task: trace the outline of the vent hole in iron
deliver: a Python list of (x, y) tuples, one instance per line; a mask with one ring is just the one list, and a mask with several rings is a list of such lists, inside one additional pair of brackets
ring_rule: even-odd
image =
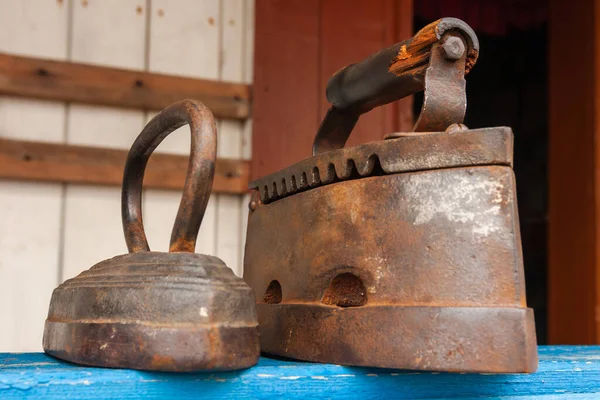
[(367, 303), (366, 289), (361, 279), (357, 276), (351, 273), (342, 273), (333, 278), (330, 284), (325, 291), (321, 302), (328, 305), (334, 305), (340, 307), (354, 307), (361, 306)]
[(276, 280), (274, 280), (269, 283), (264, 295), (263, 302), (269, 304), (279, 304), (282, 300), (282, 289), (280, 283)]

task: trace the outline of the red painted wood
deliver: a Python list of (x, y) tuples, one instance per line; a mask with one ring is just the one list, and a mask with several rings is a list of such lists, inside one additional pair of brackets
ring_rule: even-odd
[(598, 62), (598, 26), (600, 15), (596, 0), (585, 0), (574, 2), (551, 0), (549, 26), (549, 133), (548, 174), (549, 178), (548, 297), (548, 341), (552, 344), (592, 344), (600, 342), (599, 315), (600, 297), (597, 290), (600, 285), (600, 237), (598, 233), (598, 211), (600, 207), (600, 192), (598, 186), (598, 167), (600, 163), (598, 139), (598, 95), (600, 91), (600, 70)]
[(311, 155), (312, 140), (320, 119), (317, 106), (319, 85), (318, 69), (319, 49), (319, 0), (256, 0), (255, 66), (253, 108), (252, 177), (256, 178), (277, 171)]
[[(393, 44), (411, 37), (414, 33), (413, 18), (414, 13), (413, 0), (388, 0), (386, 13), (388, 17), (387, 26), (386, 40), (388, 44)], [(414, 124), (413, 105), (413, 96), (400, 100), (390, 105), (386, 106), (386, 123), (384, 127), (385, 132), (411, 132)]]

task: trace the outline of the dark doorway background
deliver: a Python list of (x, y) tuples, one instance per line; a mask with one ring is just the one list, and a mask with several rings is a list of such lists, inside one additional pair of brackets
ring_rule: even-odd
[[(415, 4), (414, 32), (441, 16), (455, 16), (463, 19), (474, 27), (480, 41), (481, 51), (477, 64), (467, 77), (467, 96), (468, 104), (465, 124), (470, 128), (510, 126), (514, 133), (514, 169), (517, 182), (518, 202), (527, 290), (528, 305), (534, 309), (539, 344), (547, 344), (547, 200), (548, 196), (547, 179), (548, 145), (547, 64), (547, 23), (540, 18), (545, 10), (537, 10), (535, 21), (531, 24), (523, 23), (518, 27), (507, 25), (491, 33), (484, 28), (479, 30), (478, 26), (464, 16), (448, 14), (449, 10), (443, 10), (446, 14), (431, 18), (432, 8), (437, 2), (441, 6), (444, 0), (426, 2), (429, 8), (421, 13), (418, 0)], [(415, 96), (414, 113), (418, 116), (422, 102), (422, 94)], [(485, 21), (479, 19), (479, 25), (485, 28)], [(512, 1), (494, 1), (501, 5)], [(547, 7), (542, 3), (535, 1), (538, 7)]]

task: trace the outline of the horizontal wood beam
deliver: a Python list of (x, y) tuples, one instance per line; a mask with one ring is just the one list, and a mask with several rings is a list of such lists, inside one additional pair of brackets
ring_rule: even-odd
[[(16, 180), (27, 180), (47, 182), (56, 182), (121, 186), (125, 161), (128, 152), (123, 150), (15, 140), (0, 139), (0, 178)], [(144, 178), (144, 186), (149, 188), (170, 189), (182, 189), (185, 181), (188, 160), (188, 156), (163, 154), (158, 153), (151, 156)], [(248, 161), (228, 159), (217, 159), (215, 175), (212, 189), (213, 193), (241, 194), (246, 192), (250, 174)]]
[(0, 53), (0, 94), (59, 101), (76, 102), (99, 105), (156, 110), (160, 110), (176, 101), (189, 98), (201, 101), (219, 118), (245, 119), (249, 116), (251, 90), (250, 85), (149, 73), (141, 71), (127, 70), (17, 56)]

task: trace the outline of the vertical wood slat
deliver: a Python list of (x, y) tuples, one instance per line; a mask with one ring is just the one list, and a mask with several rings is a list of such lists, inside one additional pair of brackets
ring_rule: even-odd
[(594, 247), (596, 251), (596, 257), (593, 267), (595, 274), (593, 295), (594, 311), (593, 318), (595, 331), (594, 340), (594, 344), (600, 344), (600, 243), (600, 145), (600, 100), (599, 102), (600, 93), (600, 0), (594, 0), (593, 22), (594, 42), (593, 48), (594, 52), (593, 64), (594, 68), (594, 145), (594, 159), (593, 180), (595, 188), (594, 193), (595, 197), (594, 201), (595, 209), (594, 228), (595, 238)]
[(552, 344), (585, 344), (600, 343), (598, 287), (600, 283), (600, 236), (598, 232), (598, 215), (600, 196), (597, 172), (600, 164), (598, 142), (600, 124), (598, 120), (600, 71), (599, 66), (598, 34), (600, 22), (600, 3), (595, 0), (584, 0), (576, 2), (564, 2), (560, 0), (551, 0), (549, 26), (549, 215), (548, 258), (549, 262), (548, 279), (548, 341)]
[[(244, 58), (243, 52), (244, 48), (244, 1), (236, 0), (221, 0), (220, 37), (220, 64), (219, 79), (236, 82), (242, 82), (244, 77), (244, 70), (243, 66)], [(240, 205), (242, 200), (241, 196), (221, 194), (217, 196), (216, 256), (222, 259), (237, 275), (241, 276), (242, 270), (240, 262), (241, 242), (241, 233), (242, 211)], [(242, 137), (244, 126), (243, 121), (221, 120), (219, 126), (218, 157), (242, 158)]]
[[(0, 181), (0, 326), (0, 351), (40, 351), (43, 327), (52, 289), (57, 285), (60, 254), (60, 225), (62, 218), (62, 186), (58, 184), (43, 184)], [(67, 56), (67, 43), (69, 14), (66, 2), (41, 2), (34, 0), (0, 0), (0, 51), (27, 56), (38, 56), (64, 60)], [(65, 116), (65, 104), (1, 97), (0, 102), (0, 136), (23, 139), (57, 142), (64, 142)]]
[[(245, 4), (244, 27), (244, 82), (250, 84), (253, 82), (254, 48), (255, 14), (255, 0), (246, 0)], [(250, 201), (250, 195), (246, 194), (242, 199), (240, 206), (241, 208), (241, 244), (239, 265), (241, 266), (241, 271), (243, 274), (243, 263), (245, 252), (245, 246), (247, 231), (248, 216), (249, 212), (248, 205)], [(252, 129), (253, 123), (252, 118), (245, 121), (242, 136), (242, 159), (247, 160), (251, 160), (252, 152)]]
[[(164, 0), (151, 0), (148, 65), (149, 72), (173, 74), (200, 78), (219, 79), (219, 40), (220, 4), (219, 0), (181, 0), (176, 2)], [(181, 196), (180, 192), (154, 190), (146, 190), (144, 194), (144, 222), (151, 249), (161, 251), (167, 251), (172, 227)], [(216, 231), (217, 195), (211, 195), (201, 226), (196, 248), (196, 252), (215, 255), (216, 251)], [(189, 154), (190, 142), (189, 127), (183, 127), (168, 136), (159, 147), (157, 151), (180, 154)]]
[[(386, 5), (388, 18), (386, 24), (386, 41), (388, 45), (402, 41), (410, 37), (415, 33), (413, 23), (414, 7), (413, 0), (387, 0)], [(400, 132), (411, 132), (414, 124), (413, 105), (413, 95), (386, 106), (386, 119), (384, 129), (386, 133), (395, 131)]]
[[(73, 14), (71, 61), (123, 68), (143, 69), (145, 57), (146, 9), (139, 0), (89, 0), (72, 2)], [(120, 216), (120, 188), (108, 188), (96, 186), (68, 185), (65, 198), (64, 254), (63, 279), (70, 278), (100, 261), (126, 252)], [(101, 146), (128, 149), (143, 126), (144, 116), (143, 111), (105, 107), (71, 104), (68, 111), (68, 127), (67, 144)]]
[[(243, 59), (243, 82), (251, 85), (254, 79), (253, 75), (254, 57), (255, 15), (255, 0), (245, 0), (244, 19), (244, 29), (243, 34), (244, 38)], [(251, 160), (252, 152), (252, 113), (249, 118), (244, 123), (244, 129), (242, 137), (242, 160)]]
[(319, 0), (260, 0), (256, 2), (255, 19), (255, 45), (253, 107), (253, 125), (252, 148), (253, 154), (251, 166), (252, 177), (257, 178), (276, 171), (303, 159), (311, 154), (312, 140), (319, 123), (318, 93), (320, 84), (319, 65)]

